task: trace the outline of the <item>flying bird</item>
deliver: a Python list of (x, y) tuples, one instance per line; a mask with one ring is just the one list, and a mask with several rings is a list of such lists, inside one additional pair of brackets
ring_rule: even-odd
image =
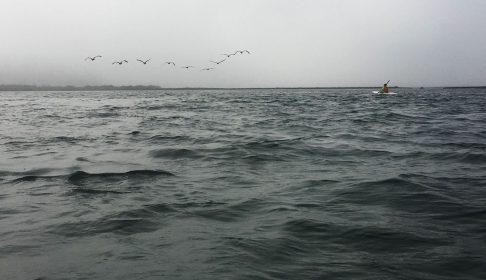
[(174, 62), (170, 61), (168, 62), (163, 62), (166, 64), (170, 65), (171, 64), (175, 67), (176, 66)]
[(138, 59), (136, 60), (144, 64), (144, 65), (148, 64), (146, 63), (152, 59), (149, 59), (145, 61)]
[(208, 68), (204, 68), (200, 70), (204, 71), (207, 71), (215, 69), (216, 68), (210, 67)]
[(91, 57), (87, 57), (86, 56), (85, 61), (89, 59), (89, 60), (93, 61), (97, 59), (96, 58), (100, 57), (99, 58), (103, 57), (100, 55), (96, 55), (98, 56)]
[(129, 62), (127, 60), (123, 60), (121, 61), (116, 61), (112, 63), (112, 65), (115, 64), (122, 65), (124, 62), (127, 63)]
[(234, 54), (220, 54), (226, 56), (228, 58), (236, 54), (237, 53), (232, 53)]
[(249, 54), (251, 53), (247, 50), (239, 50), (241, 51), (236, 51), (236, 53), (238, 53), (242, 54), (246, 52), (248, 54)]
[(181, 68), (189, 69), (190, 68), (196, 68), (193, 66), (182, 66)]
[(220, 61), (209, 61), (218, 65), (225, 61), (227, 59), (224, 59)]

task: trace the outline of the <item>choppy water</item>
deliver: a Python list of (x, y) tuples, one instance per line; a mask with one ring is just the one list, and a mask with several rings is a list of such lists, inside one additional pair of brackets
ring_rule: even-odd
[(396, 96), (371, 95), (370, 90), (194, 90), (127, 92), (0, 92), (0, 279), (353, 279), (486, 279), (486, 92), (479, 90), (401, 89)]

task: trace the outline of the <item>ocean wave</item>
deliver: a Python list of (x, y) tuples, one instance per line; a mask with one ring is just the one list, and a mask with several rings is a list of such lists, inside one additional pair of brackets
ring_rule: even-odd
[(170, 104), (156, 105), (141, 105), (137, 106), (137, 109), (153, 111), (157, 111), (167, 109), (178, 109), (180, 105), (176, 103), (171, 104), (169, 103)]
[(83, 188), (72, 188), (71, 191), (72, 193), (77, 194), (120, 194), (127, 193), (129, 192), (122, 191), (101, 189)]
[(154, 150), (149, 152), (150, 156), (154, 158), (168, 158), (172, 159), (185, 158), (190, 158), (194, 159), (203, 157), (199, 153), (195, 151), (190, 149), (180, 148), (165, 148), (167, 149), (162, 149)]
[(56, 176), (42, 176), (30, 175), (26, 175), (12, 180), (13, 183), (24, 182), (33, 182), (39, 180), (46, 180), (54, 178), (56, 178)]
[(49, 233), (69, 237), (79, 237), (96, 235), (106, 233), (112, 233), (124, 235), (128, 235), (155, 231), (161, 228), (161, 226), (165, 221), (164, 216), (178, 212), (168, 204), (160, 203), (148, 204), (138, 208), (126, 210), (104, 216), (93, 220), (65, 223), (51, 227), (48, 231)]
[(428, 215), (425, 217), (432, 217), (437, 214), (438, 215), (461, 212), (465, 207), (464, 203), (460, 200), (450, 195), (439, 188), (422, 183), (414, 182), (403, 177), (397, 177), (388, 179), (376, 181), (371, 181), (353, 184), (339, 190), (333, 191), (333, 197), (328, 203), (335, 205), (341, 203), (348, 203), (359, 204), (364, 206), (375, 205), (394, 209), (403, 212)]
[(414, 152), (409, 152), (395, 153), (391, 154), (391, 157), (399, 159), (423, 159), (432, 160), (436, 162), (446, 161), (459, 163), (480, 164), (484, 163), (486, 160), (486, 155), (481, 153), (469, 152), (471, 151), (463, 152), (441, 152), (419, 151), (412, 151)]
[(270, 205), (269, 201), (254, 198), (237, 203), (233, 204), (221, 203), (223, 204), (210, 205), (212, 206), (208, 208), (198, 209), (191, 211), (192, 214), (197, 216), (206, 218), (208, 219), (226, 222), (233, 222), (243, 218), (253, 213), (258, 212), (259, 209), (266, 207)]
[(416, 249), (418, 247), (434, 247), (448, 245), (451, 243), (438, 238), (431, 237), (396, 229), (395, 230), (384, 227), (351, 225), (328, 223), (316, 220), (308, 219), (297, 219), (286, 222), (283, 226), (283, 230), (291, 236), (302, 239), (307, 243), (313, 243), (317, 242), (325, 246), (326, 242), (336, 244), (340, 244), (345, 247), (351, 248), (368, 252), (403, 252)]
[[(24, 175), (22, 176), (12, 180), (11, 182), (31, 182), (41, 180), (61, 180), (66, 179), (70, 184), (82, 186), (90, 183), (112, 182), (133, 179), (143, 179), (162, 176), (175, 176), (173, 173), (162, 170), (135, 170), (119, 173), (90, 173), (82, 171), (77, 171), (67, 175), (54, 175), (50, 176), (34, 175), (26, 175), (23, 174), (45, 174), (54, 170), (46, 168), (47, 169), (40, 169), (23, 172), (4, 172), (8, 175), (13, 176)], [(83, 190), (89, 192), (88, 188)]]
[(68, 237), (80, 237), (91, 236), (105, 233), (127, 235), (154, 231), (159, 228), (159, 224), (153, 221), (150, 221), (146, 219), (130, 218), (123, 219), (106, 217), (102, 219), (91, 221), (86, 221), (66, 223), (61, 224), (49, 230), (48, 233)]
[(388, 156), (394, 153), (386, 150), (364, 149), (349, 147), (329, 148), (325, 147), (313, 146), (312, 148), (303, 150), (302, 151), (309, 155), (312, 154), (317, 156), (338, 158), (347, 157), (359, 157), (363, 158), (378, 157)]
[(50, 173), (51, 172), (55, 171), (55, 169), (51, 168), (34, 168), (36, 169), (32, 169), (24, 171), (4, 171), (0, 170), (0, 176), (18, 176), (36, 176)]
[(158, 143), (162, 142), (163, 143), (168, 142), (172, 143), (174, 142), (187, 141), (193, 139), (188, 136), (184, 135), (154, 135), (156, 136), (151, 136), (148, 140), (149, 142)]
[(174, 176), (174, 174), (170, 172), (161, 170), (133, 170), (128, 172), (118, 173), (89, 173), (82, 171), (78, 171), (73, 173), (66, 178), (68, 182), (74, 185), (78, 185), (82, 186), (87, 184), (91, 184), (95, 182), (109, 182), (126, 180), (133, 179), (137, 179), (150, 178), (162, 176)]

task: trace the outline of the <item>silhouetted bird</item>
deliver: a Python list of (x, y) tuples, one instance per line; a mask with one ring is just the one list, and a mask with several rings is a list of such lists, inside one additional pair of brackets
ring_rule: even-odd
[(221, 54), (227, 57), (228, 58), (236, 54), (237, 53), (232, 53), (234, 54)]
[(200, 70), (204, 71), (207, 71), (215, 69), (216, 68), (210, 67), (208, 68), (204, 68)]
[(218, 65), (226, 60), (227, 59), (224, 59), (220, 61), (215, 62), (217, 61), (209, 61)]
[(143, 61), (139, 59), (136, 60), (144, 64), (144, 65), (148, 64), (146, 63), (152, 59), (145, 60), (147, 61)]
[(103, 57), (100, 55), (96, 55), (98, 56), (90, 57), (85, 58), (85, 61), (89, 59), (89, 60), (93, 61), (97, 58), (99, 57), (99, 58)]
[(248, 54), (249, 54), (251, 53), (247, 50), (241, 50), (239, 51), (235, 51), (238, 53), (242, 54), (246, 52)]
[(174, 62), (170, 61), (171, 62), (164, 62), (165, 64), (169, 64), (170, 65), (171, 64), (175, 67), (176, 66)]
[(196, 68), (193, 66), (182, 66), (181, 68), (189, 69), (190, 68)]
[(123, 60), (121, 61), (116, 61), (112, 63), (112, 65), (115, 64), (122, 65), (124, 62), (127, 63), (129, 62), (127, 60)]

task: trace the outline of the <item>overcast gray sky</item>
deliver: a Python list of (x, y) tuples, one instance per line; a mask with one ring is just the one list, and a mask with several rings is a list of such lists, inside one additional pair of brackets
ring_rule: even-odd
[[(153, 84), (168, 87), (262, 87), (285, 86), (376, 86), (391, 78), (393, 86), (486, 85), (486, 1), (480, 0), (204, 0), (0, 0), (0, 84), (19, 83), (45, 85)], [(162, 64), (169, 59), (180, 65), (193, 65), (200, 68), (214, 66), (209, 60), (224, 59), (221, 54), (241, 49), (251, 50), (252, 54), (232, 57), (212, 71), (186, 70)], [(94, 62), (84, 61), (85, 57), (101, 54), (103, 58)], [(119, 59), (128, 59), (129, 63), (122, 66), (110, 64)], [(146, 66), (135, 62), (137, 58), (152, 59)]]

